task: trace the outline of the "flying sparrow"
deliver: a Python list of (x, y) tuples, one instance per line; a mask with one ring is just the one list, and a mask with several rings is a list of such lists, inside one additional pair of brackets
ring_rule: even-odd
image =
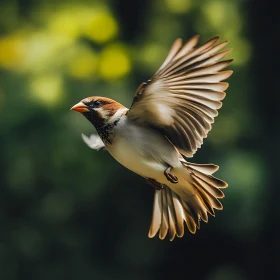
[(225, 96), (225, 91), (228, 87), (228, 83), (220, 82), (231, 76), (232, 70), (220, 71), (229, 65), (233, 60), (220, 60), (232, 50), (230, 49), (219, 52), (228, 42), (217, 43), (220, 37), (216, 37), (197, 47), (199, 36), (194, 36), (183, 45), (181, 38), (175, 41), (162, 65), (150, 80), (140, 85), (137, 89), (130, 109), (109, 98), (95, 96), (86, 98), (74, 105), (71, 109), (82, 113), (96, 128), (98, 135), (83, 136), (84, 140), (89, 147), (96, 150), (105, 149), (122, 165), (146, 179), (148, 183), (155, 187), (154, 201), (152, 219), (148, 235), (152, 239), (159, 231), (159, 238), (164, 239), (169, 232), (169, 240), (184, 236), (184, 221), (192, 234), (200, 227), (200, 220), (208, 222), (208, 213), (214, 216), (214, 209), (222, 210), (223, 206), (218, 199), (225, 197), (220, 189), (227, 188), (227, 183), (211, 175), (220, 168), (213, 164), (197, 164), (188, 162), (185, 158), (191, 158), (201, 146), (209, 131)]

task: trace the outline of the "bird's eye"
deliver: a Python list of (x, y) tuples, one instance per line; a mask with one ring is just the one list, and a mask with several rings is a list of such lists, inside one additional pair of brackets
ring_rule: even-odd
[(93, 101), (95, 102), (93, 103), (95, 107), (97, 107), (101, 106), (101, 102), (99, 100), (95, 100), (97, 101)]
[(88, 104), (89, 107), (92, 108), (99, 108), (101, 106), (101, 102), (98, 100), (94, 100), (96, 101), (93, 101), (89, 103)]

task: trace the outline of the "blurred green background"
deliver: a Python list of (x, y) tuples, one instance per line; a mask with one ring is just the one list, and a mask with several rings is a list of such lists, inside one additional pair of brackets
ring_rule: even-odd
[[(271, 46), (276, 45), (280, 25), (276, 16), (277, 10), (270, 5), (259, 5), (253, 1), (229, 0), (207, 0), (203, 1), (181, 0), (130, 1), (110, 0), (91, 1), (33, 0), (1, 0), (0, 5), (0, 209), (0, 280), (99, 279), (174, 279), (182, 274), (182, 279), (227, 280), (270, 279), (277, 270), (277, 264), (280, 260), (279, 231), (279, 192), (278, 168), (279, 118), (278, 114), (279, 88), (277, 84), (279, 55), (273, 53)], [(192, 160), (198, 163), (212, 162), (221, 165), (217, 175), (229, 183), (229, 188), (225, 190), (224, 210), (219, 212), (194, 235), (188, 233), (181, 239), (160, 241), (157, 237), (151, 240), (147, 236), (152, 210), (153, 190), (143, 179), (122, 167), (105, 152), (93, 152), (81, 141), (81, 132), (89, 134), (95, 129), (80, 115), (68, 109), (86, 96), (97, 95), (110, 97), (129, 107), (135, 90), (140, 83), (150, 78), (160, 65), (174, 40), (179, 36), (186, 40), (196, 34), (201, 34), (201, 43), (218, 34), (222, 40), (230, 40), (229, 47), (234, 49), (228, 57), (236, 59), (231, 67), (234, 71), (223, 107), (205, 143)]]

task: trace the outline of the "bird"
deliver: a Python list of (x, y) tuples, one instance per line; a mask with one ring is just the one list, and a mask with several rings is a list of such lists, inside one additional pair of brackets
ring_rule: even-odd
[(201, 164), (189, 162), (203, 142), (211, 128), (226, 95), (225, 91), (229, 85), (225, 80), (231, 76), (233, 71), (224, 69), (234, 60), (224, 58), (232, 49), (221, 50), (227, 45), (228, 41), (219, 42), (219, 36), (214, 37), (202, 44), (199, 44), (199, 35), (195, 35), (185, 42), (180, 37), (175, 41), (162, 64), (153, 76), (145, 82), (141, 83), (135, 92), (130, 109), (108, 97), (96, 96), (84, 98), (70, 109), (79, 112), (95, 127), (97, 133), (89, 136), (82, 134), (83, 141), (93, 150), (107, 150), (115, 160), (128, 169), (144, 178), (155, 190), (150, 228), (147, 236), (151, 238), (158, 235), (161, 240), (167, 237), (172, 241), (176, 237), (184, 237), (186, 227), (192, 235), (199, 229), (201, 220), (208, 223), (208, 214), (215, 216), (215, 210), (222, 210), (223, 206), (220, 201), (224, 196), (223, 189), (229, 186), (226, 182), (213, 176), (220, 166), (211, 163), (207, 164)]

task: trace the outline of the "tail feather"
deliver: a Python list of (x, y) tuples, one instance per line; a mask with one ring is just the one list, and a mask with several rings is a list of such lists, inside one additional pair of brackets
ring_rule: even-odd
[(162, 217), (162, 212), (163, 214), (162, 207), (162, 191), (160, 190), (155, 190), (153, 207), (152, 220), (148, 236), (151, 238), (155, 236), (159, 229), (161, 225)]
[(170, 229), (170, 233), (169, 235), (172, 240), (175, 238), (176, 234), (176, 214), (174, 204), (173, 205), (171, 190), (169, 189), (165, 192), (168, 208), (168, 213)]
[(171, 230), (171, 226), (172, 222), (170, 223), (168, 215), (168, 204), (166, 198), (165, 192), (163, 192), (161, 196), (162, 196), (162, 203), (163, 207), (162, 212), (162, 222), (160, 227), (160, 231), (159, 235), (160, 239), (164, 239), (167, 234), (169, 228), (169, 230)]
[(191, 168), (192, 170), (196, 170), (200, 172), (205, 173), (205, 174), (210, 175), (217, 171), (219, 168), (220, 167), (214, 164), (198, 164), (186, 162), (182, 162), (183, 164), (184, 165)]
[(198, 197), (203, 204), (204, 208), (208, 211), (207, 212), (213, 216), (215, 216), (215, 214), (211, 201), (205, 192), (203, 192), (203, 189), (202, 191), (199, 185), (197, 185), (194, 181), (194, 185), (197, 190), (196, 194), (197, 194)]
[(174, 192), (169, 189), (168, 189), (170, 194), (172, 198), (176, 220), (176, 233), (178, 237), (182, 237), (184, 234), (184, 210), (181, 204), (181, 202), (179, 196)]
[(155, 190), (154, 203), (152, 221), (148, 235), (150, 238), (154, 237), (159, 230), (159, 238), (163, 240), (166, 236), (169, 229), (169, 234), (170, 240), (174, 240), (175, 236), (182, 237), (184, 234), (184, 208), (182, 207), (181, 200), (178, 195), (166, 187), (162, 190)]
[[(151, 238), (155, 236), (159, 231), (159, 238), (164, 239), (169, 233), (169, 239), (173, 240), (175, 236), (182, 237), (184, 234), (184, 222), (185, 222), (189, 231), (194, 234), (200, 227), (200, 219), (208, 223), (208, 213), (213, 216), (215, 216), (214, 209), (221, 210), (223, 207), (219, 199), (224, 197), (224, 193), (219, 189), (227, 187), (227, 183), (211, 175), (217, 171), (219, 167), (213, 164), (195, 164), (187, 162), (182, 162), (191, 179), (191, 182), (186, 182), (185, 188), (192, 186), (192, 193), (185, 191), (177, 191), (175, 192), (166, 186), (161, 190), (155, 190), (153, 213), (151, 224), (148, 236)], [(179, 181), (178, 185), (181, 186)]]
[(210, 185), (215, 188), (226, 188), (228, 186), (227, 183), (213, 176), (206, 174), (205, 174), (194, 169), (191, 168), (190, 167), (192, 176), (194, 176), (201, 179)]
[(224, 194), (220, 189), (209, 184), (205, 181), (201, 179), (202, 178), (195, 175), (192, 176), (192, 177), (195, 182), (199, 185), (208, 193), (217, 198), (223, 198), (224, 196)]

